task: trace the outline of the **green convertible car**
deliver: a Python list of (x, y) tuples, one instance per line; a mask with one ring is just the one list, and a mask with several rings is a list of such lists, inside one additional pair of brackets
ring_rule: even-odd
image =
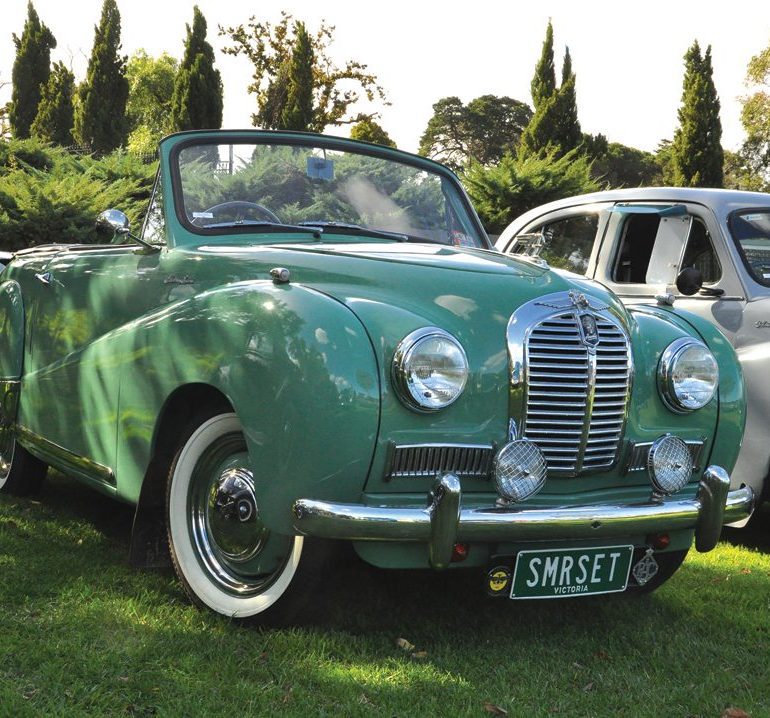
[(18, 494), (34, 491), (49, 464), (136, 508), (130, 556), (137, 565), (171, 561), (189, 597), (223, 615), (285, 621), (310, 597), (332, 539), (351, 541), (360, 558), (382, 568), (475, 568), (489, 594), (514, 598), (550, 598), (653, 589), (675, 572), (693, 542), (701, 552), (714, 548), (723, 524), (748, 517), (754, 504), (751, 488), (729, 489), (729, 476), (740, 447), (745, 411), (741, 374), (732, 347), (709, 322), (667, 306), (625, 307), (599, 283), (495, 252), (456, 177), (442, 165), (399, 151), (338, 138), (287, 132), (213, 131), (175, 134), (161, 142), (159, 174), (143, 226), (134, 235), (121, 211), (107, 210), (97, 221), (106, 243), (85, 245), (52, 244), (18, 252), (0, 276), (0, 491)]

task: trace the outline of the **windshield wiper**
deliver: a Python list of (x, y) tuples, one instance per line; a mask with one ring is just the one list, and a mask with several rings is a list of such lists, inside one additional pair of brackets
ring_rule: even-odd
[(370, 237), (389, 239), (401, 242), (414, 241), (422, 241), (415, 237), (399, 232), (368, 228), (357, 224), (332, 221), (316, 220), (301, 221), (297, 224), (304, 227), (317, 227), (320, 229), (327, 228), (339, 234), (362, 235), (372, 236)]
[(273, 229), (283, 231), (293, 231), (311, 234), (314, 238), (319, 239), (323, 231), (322, 227), (301, 223), (296, 225), (264, 221), (242, 221), (233, 221), (213, 223), (201, 226), (202, 229), (214, 229), (234, 227), (243, 227), (259, 229)]

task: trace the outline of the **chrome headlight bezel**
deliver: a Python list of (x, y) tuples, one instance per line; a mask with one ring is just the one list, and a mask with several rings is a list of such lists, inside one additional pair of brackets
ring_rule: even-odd
[[(443, 409), (451, 405), (462, 395), (467, 382), (469, 366), (466, 353), (458, 340), (446, 331), (436, 327), (424, 327), (412, 332), (402, 339), (394, 354), (392, 366), (392, 380), (398, 396), (407, 407), (415, 411), (423, 413), (432, 413)], [(415, 390), (415, 384), (411, 376), (410, 364), (419, 350), (426, 342), (437, 338), (447, 342), (456, 349), (462, 362), (464, 374), (458, 389), (451, 399), (438, 403), (435, 398), (429, 399)]]
[[(658, 367), (657, 375), (658, 387), (661, 398), (668, 409), (677, 414), (688, 414), (704, 407), (712, 400), (717, 391), (719, 383), (719, 376), (718, 365), (712, 352), (703, 342), (691, 337), (682, 337), (671, 342), (662, 354)], [(714, 371), (714, 380), (711, 392), (707, 400), (694, 405), (685, 403), (677, 389), (675, 382), (675, 371), (678, 363), (686, 352), (692, 348), (699, 348), (705, 351), (713, 363)]]

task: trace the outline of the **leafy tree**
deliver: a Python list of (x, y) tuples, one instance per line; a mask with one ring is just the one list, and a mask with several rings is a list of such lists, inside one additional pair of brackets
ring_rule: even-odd
[(536, 66), (534, 75), (531, 84), (531, 93), (534, 107), (536, 111), (555, 94), (556, 88), (553, 43), (553, 29), (552, 24), (549, 20), (542, 48), (541, 55)]
[(609, 143), (603, 134), (594, 135), (584, 134), (580, 150), (592, 161), (591, 175), (598, 182), (608, 188), (650, 186), (661, 183), (661, 169), (654, 154), (618, 143)]
[[(233, 44), (222, 49), (224, 53), (236, 56), (245, 55), (254, 66), (253, 81), (247, 90), (257, 96), (257, 111), (252, 117), (253, 125), (268, 128), (279, 128), (285, 105), (289, 102), (290, 66), (297, 39), (297, 27), (289, 13), (282, 12), (280, 21), (273, 26), (268, 22), (257, 22), (252, 15), (247, 24), (225, 28), (220, 27), (219, 34), (230, 38)], [(313, 120), (308, 126), (311, 131), (321, 132), (330, 125), (352, 124), (366, 117), (373, 119), (377, 113), (351, 115), (350, 110), (361, 98), (361, 92), (370, 103), (377, 98), (385, 102), (385, 91), (378, 85), (376, 76), (368, 71), (366, 65), (356, 61), (348, 61), (341, 67), (336, 66), (326, 52), (333, 39), (334, 28), (322, 22), (318, 31), (309, 37), (313, 53)]]
[(309, 130), (313, 122), (313, 76), (314, 54), (310, 37), (303, 22), (296, 22), (294, 27), (295, 39), (288, 71), (288, 80), (285, 104), (282, 109), (279, 129), (302, 131)]
[(18, 138), (28, 138), (37, 113), (43, 87), (47, 83), (50, 72), (50, 50), (56, 47), (56, 40), (48, 27), (41, 23), (33, 4), (29, 1), (27, 18), (20, 38), (13, 34), (13, 39), (16, 49), (16, 56), (12, 71), (12, 96), (9, 111), (9, 120), (14, 136)]
[(206, 40), (207, 22), (198, 7), (194, 5), (192, 28), (187, 24), (184, 55), (174, 84), (171, 113), (173, 127), (178, 130), (199, 129), (216, 129), (221, 127), (223, 107), (223, 91), (220, 73), (214, 67), (214, 50)]
[[(746, 137), (737, 157), (725, 157), (725, 174), (734, 179), (737, 170), (743, 177), (742, 183), (748, 182), (753, 186), (764, 186), (770, 183), (770, 45), (752, 58), (748, 65), (745, 81), (746, 87), (754, 91), (741, 99), (741, 119)], [(725, 186), (731, 186), (728, 182), (726, 177)], [(755, 175), (754, 179), (749, 179), (749, 175)]]
[(126, 108), (129, 85), (125, 73), (126, 57), (119, 55), (121, 23), (120, 16), (115, 0), (104, 0), (99, 26), (95, 26), (95, 38), (85, 80), (80, 86), (78, 92), (79, 101), (75, 113), (75, 136), (78, 141), (98, 153), (107, 153), (121, 146), (126, 141), (127, 129)]
[(373, 120), (368, 118), (364, 118), (351, 127), (350, 135), (352, 139), (364, 141), (389, 147), (396, 148), (396, 144), (380, 124)]
[(575, 84), (576, 80), (569, 49), (566, 49), (563, 63), (561, 85), (556, 88), (553, 58), (553, 32), (551, 23), (549, 22), (541, 56), (536, 66), (531, 88), (535, 112), (522, 134), (519, 151), (522, 156), (531, 155), (561, 157), (579, 146), (582, 140), (582, 135), (577, 115), (577, 105)]
[(591, 165), (589, 160), (576, 149), (567, 154), (557, 158), (553, 152), (542, 157), (506, 154), (498, 165), (489, 167), (474, 163), (464, 175), (464, 183), (488, 231), (493, 234), (498, 234), (518, 215), (541, 204), (577, 194), (587, 193), (599, 189), (599, 185), (591, 176)]
[(154, 58), (141, 49), (129, 58), (126, 68), (126, 74), (129, 84), (129, 92), (126, 110), (129, 125), (128, 150), (144, 154), (154, 152), (158, 141), (166, 134), (172, 130), (171, 116), (171, 99), (178, 68), (178, 61), (166, 53)]
[(703, 56), (697, 39), (684, 55), (685, 69), (681, 105), (678, 112), (679, 126), (675, 132), (671, 153), (674, 184), (678, 186), (705, 187), (721, 187), (723, 183), (723, 151), (721, 145), (721, 123), (719, 117), (720, 104), (713, 81), (713, 74), (710, 45)]
[(472, 161), (486, 165), (498, 162), (506, 152), (513, 151), (518, 144), (522, 133), (532, 116), (532, 110), (524, 103), (509, 97), (500, 97), (492, 95), (484, 95), (471, 101), (465, 106), (458, 97), (444, 97), (433, 105), (434, 113), (421, 137), (419, 149), (420, 154), (441, 161), (458, 171)]
[(75, 81), (74, 74), (62, 63), (56, 63), (43, 90), (36, 118), (31, 127), (31, 134), (44, 141), (63, 146), (70, 146), (73, 142), (72, 132), (74, 121), (74, 110), (73, 99), (75, 91)]
[(754, 163), (754, 158), (745, 154), (742, 147), (741, 151), (736, 152), (724, 151), (724, 176), (723, 187), (730, 189), (765, 192), (770, 191), (770, 183), (765, 172), (759, 171)]

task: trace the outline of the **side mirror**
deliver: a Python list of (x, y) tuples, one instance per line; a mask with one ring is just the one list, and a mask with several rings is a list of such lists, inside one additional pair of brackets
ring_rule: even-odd
[(130, 224), (126, 215), (121, 211), (117, 209), (107, 209), (99, 214), (95, 224), (97, 232), (101, 234), (121, 235), (128, 234), (130, 230)]
[(703, 280), (702, 273), (697, 269), (693, 267), (685, 267), (678, 275), (676, 279), (676, 287), (681, 294), (687, 296), (691, 296), (697, 293), (701, 288), (703, 284)]

